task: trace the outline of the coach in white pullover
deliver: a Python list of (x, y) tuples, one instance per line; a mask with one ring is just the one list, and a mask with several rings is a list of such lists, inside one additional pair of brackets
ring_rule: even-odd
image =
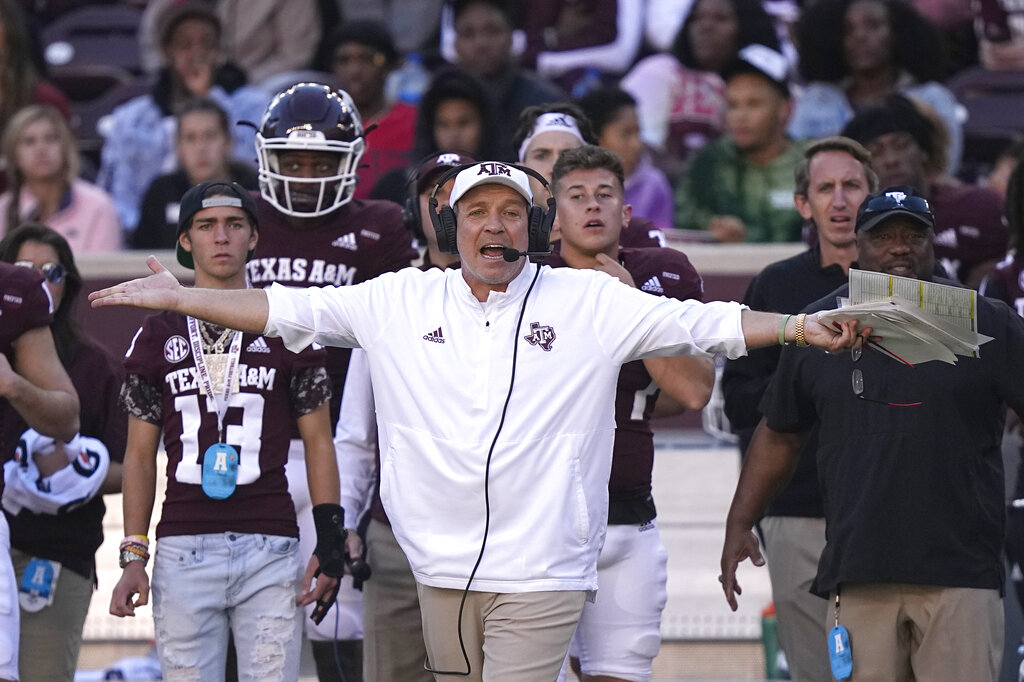
[[(365, 348), (374, 387), (381, 454), (382, 499), (419, 584), (429, 664), (439, 679), (461, 672), (464, 679), (533, 682), (556, 678), (585, 599), (596, 587), (596, 562), (606, 529), (608, 480), (614, 431), (613, 398), (620, 365), (638, 358), (722, 351), (735, 358), (748, 347), (793, 340), (836, 350), (861, 342), (853, 322), (836, 333), (811, 318), (752, 312), (735, 303), (685, 302), (650, 296), (597, 271), (539, 267), (522, 258), (505, 261), (505, 249), (526, 250), (531, 192), (526, 174), (500, 163), (479, 163), (459, 173), (451, 194), (462, 269), (421, 271), (411, 268), (350, 287), (216, 292), (184, 288), (151, 257), (155, 275), (91, 294), (93, 305), (126, 305), (175, 310), (230, 327), (281, 337), (294, 352), (314, 343)], [(464, 614), (459, 619), (460, 603), (472, 573)], [(459, 631), (467, 644), (465, 657), (459, 645)]]

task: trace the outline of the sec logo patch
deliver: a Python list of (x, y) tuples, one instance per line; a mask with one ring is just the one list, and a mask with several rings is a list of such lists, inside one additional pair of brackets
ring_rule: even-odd
[(166, 362), (175, 363), (182, 361), (189, 355), (189, 347), (187, 342), (181, 335), (176, 335), (167, 339), (164, 345), (163, 351)]

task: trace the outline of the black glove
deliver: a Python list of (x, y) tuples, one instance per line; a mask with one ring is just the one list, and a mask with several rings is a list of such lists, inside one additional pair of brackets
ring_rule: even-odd
[(321, 572), (330, 577), (340, 579), (344, 574), (346, 558), (346, 550), (345, 545), (347, 534), (344, 525), (344, 511), (342, 507), (336, 504), (324, 504), (314, 505), (312, 510), (317, 539), (317, 543), (313, 553), (318, 558)]
[(318, 625), (322, 622), (324, 618), (330, 609), (335, 603), (341, 584), (339, 581), (330, 593), (315, 603), (315, 607), (311, 613), (310, 617), (313, 622)]

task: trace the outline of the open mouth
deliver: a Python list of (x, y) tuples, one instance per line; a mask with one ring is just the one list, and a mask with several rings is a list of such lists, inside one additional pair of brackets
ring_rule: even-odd
[(505, 246), (497, 244), (488, 244), (481, 247), (480, 252), (486, 259), (495, 260), (502, 260)]
[(600, 229), (605, 226), (603, 222), (604, 221), (596, 220), (590, 220), (583, 226), (587, 229)]

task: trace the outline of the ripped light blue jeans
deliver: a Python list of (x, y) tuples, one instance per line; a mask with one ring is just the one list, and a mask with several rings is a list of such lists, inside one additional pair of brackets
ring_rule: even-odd
[(298, 678), (301, 637), (301, 613), (294, 604), (299, 592), (297, 538), (228, 532), (215, 534), (173, 536), (162, 538), (157, 542), (152, 582), (152, 594), (157, 650), (165, 681), (222, 682), (224, 678), (229, 627), (234, 634), (240, 681), (291, 682)]

